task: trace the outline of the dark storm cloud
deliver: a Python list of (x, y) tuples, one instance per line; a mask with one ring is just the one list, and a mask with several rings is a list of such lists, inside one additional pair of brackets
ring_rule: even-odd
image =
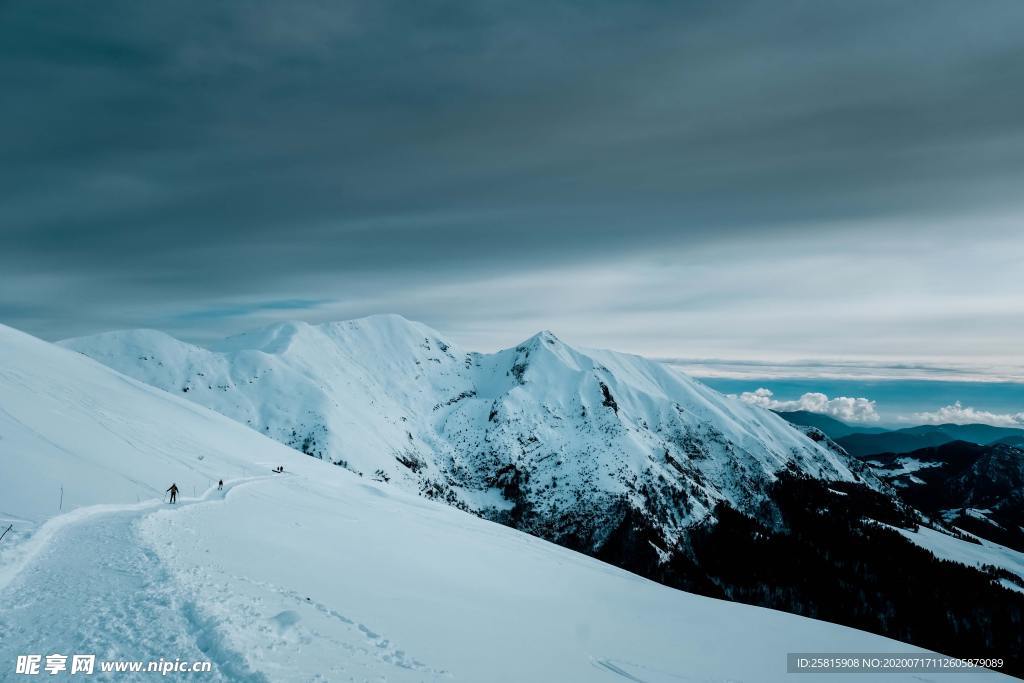
[(1024, 171), (1024, 4), (1017, 2), (536, 2), (92, 2), (41, 1), (0, 5), (0, 312), (6, 322), (51, 338), (128, 325), (162, 325), (187, 334), (254, 311), (292, 310), (274, 302), (304, 302), (314, 311), (332, 299), (352, 314), (373, 312), (374, 301), (409, 300), (405, 314), (435, 320), (451, 313), (417, 306), (414, 291), (423, 285), (597, 261), (646, 250), (741, 239), (757, 243), (785, 230), (818, 230), (822, 224), (900, 215), (941, 216), (1014, 203)]

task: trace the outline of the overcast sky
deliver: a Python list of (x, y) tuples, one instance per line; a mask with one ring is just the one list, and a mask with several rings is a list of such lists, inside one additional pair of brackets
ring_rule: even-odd
[(1024, 318), (1024, 1), (660, 2), (362, 2), (36, 1), (0, 3), (0, 321), (50, 339), (145, 325), (198, 342), (289, 317), (319, 322), (389, 311), (426, 322), (470, 348), (489, 351), (548, 327), (570, 342), (675, 358), (862, 359), (991, 365), (1020, 364)]

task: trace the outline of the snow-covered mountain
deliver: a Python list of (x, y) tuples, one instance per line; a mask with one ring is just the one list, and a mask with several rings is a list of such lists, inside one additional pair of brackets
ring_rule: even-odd
[(904, 500), (934, 519), (980, 537), (1024, 552), (1024, 449), (1000, 442), (982, 445), (958, 440), (935, 447), (924, 448), (906, 453), (881, 453), (862, 458), (879, 476), (892, 483)]
[(575, 349), (544, 331), (514, 347), (491, 354), (467, 353), (425, 325), (389, 315), (328, 324), (283, 323), (202, 349), (153, 330), (118, 331), (61, 343), (132, 377), (218, 411), (285, 444), (367, 476), (380, 479), (580, 549), (595, 551), (624, 520), (638, 515), (653, 526), (665, 547), (674, 545), (683, 530), (708, 518), (716, 504), (723, 501), (742, 511), (759, 511), (778, 471), (797, 472), (821, 479), (877, 483), (864, 467), (819, 437), (813, 440), (775, 414), (722, 395), (665, 365), (625, 353)]
[[(301, 454), (194, 403), (147, 386), (76, 354), (0, 325), (0, 520), (14, 527), (0, 545), (0, 678), (13, 677), (15, 657), (33, 653), (96, 654), (99, 661), (176, 659), (211, 662), (214, 670), (195, 679), (224, 681), (388, 680), (397, 681), (573, 681), (784, 680), (786, 652), (917, 652), (920, 648), (828, 623), (688, 594), (650, 582), (579, 554)], [(386, 354), (366, 372), (397, 364), (433, 383), (453, 364), (426, 360), (440, 350), (434, 339), (424, 356), (404, 361)], [(265, 372), (283, 372), (265, 343), (263, 351), (238, 351), (234, 358), (268, 356)], [(176, 480), (185, 498), (173, 507), (160, 502), (169, 483)], [(539, 352), (512, 351), (529, 366), (522, 372), (528, 385)], [(615, 398), (622, 414), (637, 398), (624, 388)], [(494, 382), (508, 387), (511, 403), (517, 390), (493, 371)], [(963, 680), (994, 680), (999, 676), (965, 674)], [(410, 413), (401, 425), (427, 416)], [(225, 492), (211, 484), (224, 477)], [(286, 474), (270, 474), (281, 463)]]

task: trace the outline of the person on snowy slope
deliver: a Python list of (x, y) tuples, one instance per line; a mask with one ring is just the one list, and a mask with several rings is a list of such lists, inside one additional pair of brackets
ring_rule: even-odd
[(170, 503), (175, 505), (177, 497), (178, 489), (176, 483), (172, 483), (172, 484), (167, 490), (170, 494)]

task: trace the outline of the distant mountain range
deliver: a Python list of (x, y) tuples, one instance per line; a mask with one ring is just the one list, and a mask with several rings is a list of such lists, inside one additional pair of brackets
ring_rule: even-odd
[(1005, 443), (981, 445), (964, 441), (953, 441), (942, 445), (924, 448), (907, 453), (890, 453), (865, 456), (864, 461), (874, 468), (877, 474), (894, 485), (906, 502), (942, 523), (1024, 552), (1024, 450)]
[(937, 446), (956, 441), (963, 441), (982, 445), (1000, 443), (1011, 445), (1024, 445), (1024, 429), (992, 426), (985, 424), (957, 424), (923, 425), (891, 430), (881, 428), (850, 425), (831, 417), (803, 411), (777, 413), (793, 424), (818, 428), (852, 455), (858, 457), (868, 456), (879, 453), (906, 453), (920, 449)]
[(875, 434), (889, 431), (882, 428), (850, 425), (827, 415), (805, 411), (775, 411), (782, 417), (793, 424), (817, 428), (834, 440), (853, 434)]
[(894, 430), (852, 426), (830, 417), (806, 412), (780, 412), (781, 416), (797, 425), (811, 425), (825, 433), (849, 453), (871, 466), (877, 475), (894, 487), (905, 502), (942, 524), (1024, 552), (1024, 430), (980, 424), (923, 425)]

